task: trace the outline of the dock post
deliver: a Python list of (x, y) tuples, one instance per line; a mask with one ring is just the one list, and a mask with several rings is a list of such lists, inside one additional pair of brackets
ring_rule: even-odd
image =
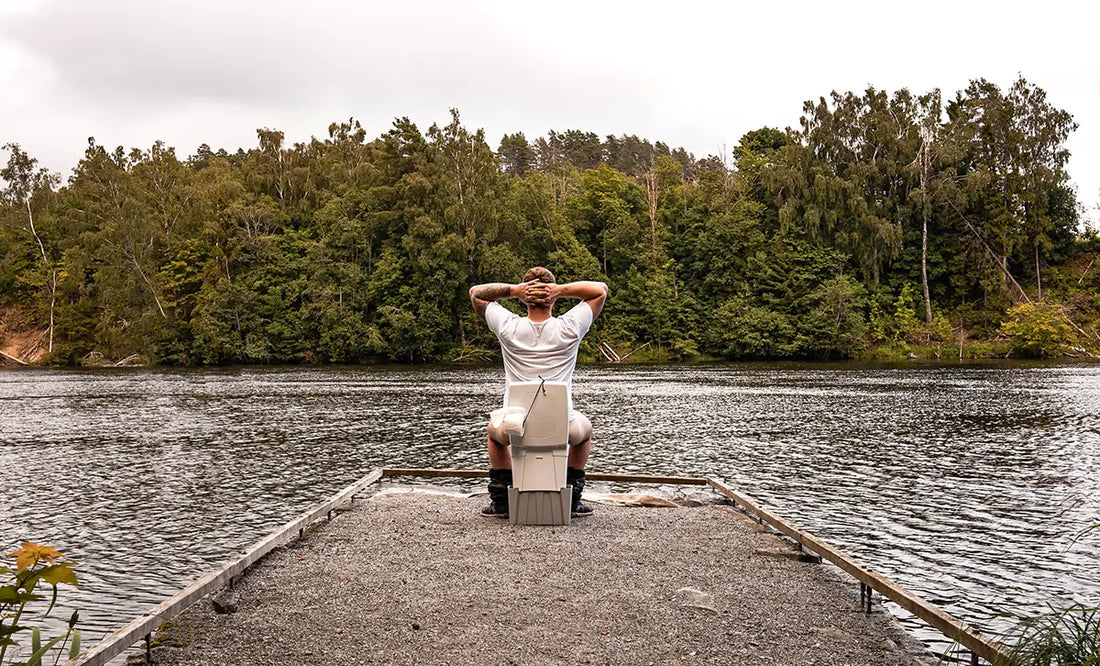
[(147, 666), (152, 665), (151, 648), (151, 633), (146, 633), (144, 638), (145, 646), (145, 662)]

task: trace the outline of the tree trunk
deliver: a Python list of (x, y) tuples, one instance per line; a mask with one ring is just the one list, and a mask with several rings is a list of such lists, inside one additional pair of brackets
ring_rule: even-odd
[(602, 237), (603, 270), (604, 275), (607, 276), (608, 274), (607, 257), (607, 248), (606, 237), (607, 231), (605, 227)]
[(140, 264), (132, 247), (132, 241), (128, 241), (128, 246), (125, 250), (128, 256), (135, 267), (139, 275), (146, 284), (153, 298), (161, 317), (167, 320), (167, 316), (158, 296), (154, 285), (144, 272)]
[(931, 130), (925, 125), (922, 129), (922, 143), (918, 155), (920, 162), (920, 176), (923, 226), (922, 231), (922, 243), (921, 266), (923, 294), (925, 309), (926, 324), (931, 325), (933, 318), (931, 304), (927, 265), (928, 239), (928, 226), (931, 210), (928, 188), (931, 165), (930, 152)]
[(57, 277), (57, 273), (56, 269), (52, 267), (44, 249), (44, 245), (36, 230), (34, 223), (30, 199), (30, 195), (28, 195), (24, 203), (26, 208), (31, 232), (40, 249), (41, 256), (45, 266), (51, 271), (50, 289), (51, 301), (49, 317), (50, 322), (48, 330), (49, 334), (48, 352), (52, 354), (53, 348), (54, 326), (54, 316), (56, 300)]
[(931, 325), (933, 318), (930, 296), (927, 265), (928, 237), (928, 218), (926, 213), (923, 221), (921, 266), (922, 272), (923, 294), (925, 309), (926, 324)]
[(1040, 270), (1039, 251), (1039, 247), (1038, 238), (1036, 238), (1034, 249), (1035, 249), (1035, 265), (1036, 271), (1037, 293), (1037, 297), (1039, 301), (1043, 300)]
[(657, 242), (657, 231), (656, 224), (658, 196), (657, 179), (657, 175), (655, 171), (651, 170), (645, 173), (645, 180), (647, 192), (648, 211), (651, 224), (651, 246), (653, 267), (656, 268), (658, 263)]
[(53, 346), (55, 322), (54, 317), (56, 301), (57, 275), (57, 270), (52, 268), (51, 275), (51, 303), (50, 308), (49, 331), (48, 352), (52, 354)]
[(1007, 268), (1007, 258), (998, 256), (980, 235), (977, 230), (963, 214), (953, 202), (950, 204), (956, 213), (987, 252), (993, 265), (1002, 268), (1002, 279), (1006, 284), (1011, 283), (1019, 293), (1023, 301), (1028, 303), (1032, 302), (1030, 298), (1011, 274)]
[(876, 291), (879, 287), (880, 283), (879, 264), (877, 247), (872, 246), (872, 272), (873, 284)]

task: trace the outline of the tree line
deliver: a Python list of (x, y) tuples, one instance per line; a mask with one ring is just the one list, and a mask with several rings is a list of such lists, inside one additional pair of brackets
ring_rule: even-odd
[(463, 126), (458, 113), (423, 132), (405, 117), (371, 140), (356, 119), (330, 124), (326, 137), (288, 145), (279, 130), (257, 130), (258, 146), (229, 152), (203, 145), (185, 160), (159, 140), (146, 150), (109, 149), (90, 139), (83, 158), (64, 185), (16, 144), (9, 144), (0, 203), (0, 301), (9, 329), (33, 327), (43, 331), (39, 346), (54, 363), (132, 356), (167, 364), (426, 362), (490, 358), (495, 342), (469, 306), (466, 291), (472, 283), (517, 281), (528, 266), (545, 264), (563, 280), (596, 279), (609, 283), (612, 295), (584, 350), (591, 355), (646, 345), (649, 358), (840, 358), (864, 355), (869, 347), (950, 341), (962, 331), (976, 337), (997, 337), (1011, 319), (1042, 312), (1073, 329), (1065, 341), (1087, 342), (1099, 315), (1095, 235), (1079, 231), (1076, 194), (1068, 185), (1066, 139), (1076, 126), (1070, 114), (1051, 105), (1042, 90), (1021, 78), (1006, 89), (979, 79), (945, 102), (938, 91), (837, 93), (805, 103), (798, 128), (763, 128), (744, 134), (730, 157), (697, 157), (659, 141), (570, 130), (530, 139), (522, 133), (506, 134), (494, 151), (483, 133)]

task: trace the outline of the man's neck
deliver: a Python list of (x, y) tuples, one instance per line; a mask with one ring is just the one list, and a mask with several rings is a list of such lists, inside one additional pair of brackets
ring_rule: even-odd
[(539, 323), (548, 320), (552, 315), (552, 307), (542, 308), (527, 306), (529, 320), (535, 323)]

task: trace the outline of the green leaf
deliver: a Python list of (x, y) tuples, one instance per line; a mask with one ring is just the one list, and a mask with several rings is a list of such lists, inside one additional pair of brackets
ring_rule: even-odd
[[(41, 633), (40, 628), (34, 627), (32, 631), (31, 644), (32, 653), (36, 654), (42, 651)], [(29, 666), (41, 666), (41, 658), (36, 659), (33, 657), (27, 662)]]
[(74, 586), (78, 584), (75, 572), (67, 564), (58, 564), (42, 569), (38, 574), (41, 580), (51, 585), (55, 586), (59, 584), (70, 584)]
[(32, 594), (30, 591), (16, 588), (13, 586), (4, 586), (0, 588), (0, 604), (12, 605), (19, 606), (31, 601), (40, 600), (44, 598), (42, 595)]
[(39, 570), (25, 569), (17, 572), (16, 575), (17, 587), (23, 588), (29, 592), (33, 590), (39, 579)]
[(52, 588), (52, 593), (50, 601), (46, 610), (43, 614), (43, 617), (47, 617), (55, 606), (57, 599), (58, 593), (58, 589), (55, 584)]
[[(73, 630), (72, 641), (69, 652), (69, 659), (74, 660), (79, 656), (81, 644), (81, 634), (80, 630)], [(76, 614), (74, 611), (74, 621)]]
[(42, 657), (59, 642), (64, 638), (64, 635), (53, 638), (39, 649), (32, 653), (26, 662), (27, 666), (40, 666)]

